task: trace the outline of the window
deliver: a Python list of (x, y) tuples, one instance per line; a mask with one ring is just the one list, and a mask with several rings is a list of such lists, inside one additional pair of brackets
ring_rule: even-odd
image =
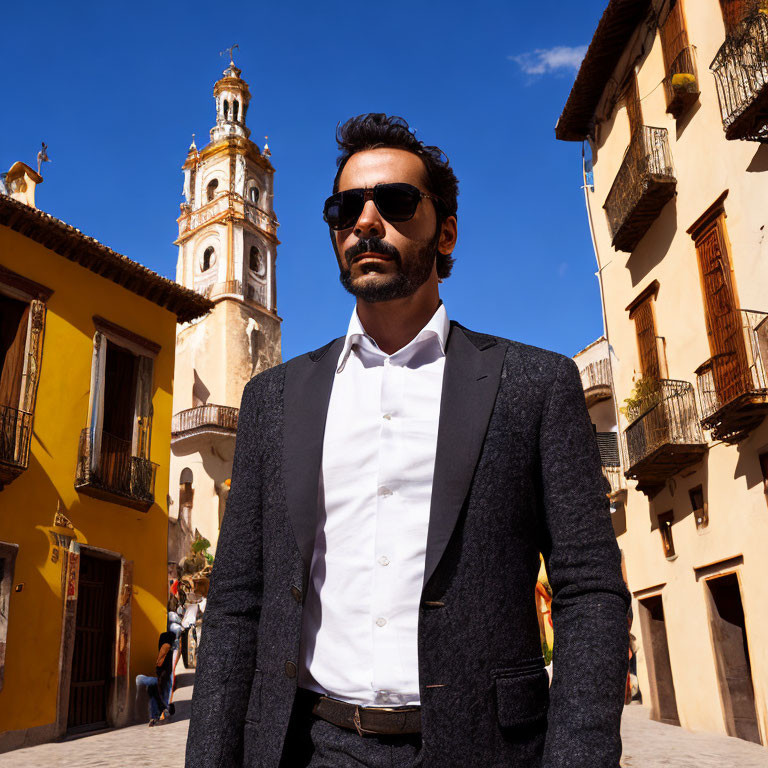
[(672, 511), (658, 515), (658, 521), (663, 547), (665, 557), (669, 560), (674, 560), (677, 556), (675, 552), (672, 527), (674, 520)]
[(254, 185), (249, 188), (248, 193), (248, 198), (250, 202), (254, 204), (258, 204), (259, 198), (260, 193), (258, 187)]
[(233, 121), (237, 122), (238, 120), (239, 108), (239, 103), (236, 99), (233, 102), (233, 118), (232, 116)]
[(213, 246), (208, 246), (205, 250), (202, 257), (200, 266), (201, 272), (205, 272), (211, 268), (215, 262), (215, 251)]
[(206, 196), (207, 202), (213, 201), (219, 183), (217, 179), (212, 179), (208, 184), (206, 190)]
[(225, 99), (223, 102), (223, 111), (225, 120), (227, 120), (229, 115), (229, 104), (228, 100)]
[(683, 0), (672, 0), (668, 14), (660, 29), (666, 76), (664, 83), (667, 102), (667, 112), (678, 118), (696, 101), (699, 92), (693, 52), (689, 42), (683, 9)]
[(47, 303), (52, 291), (0, 266), (0, 490), (28, 467), (30, 441), (42, 352), (42, 341)]
[(727, 35), (734, 35), (738, 33), (743, 22), (750, 16), (758, 12), (764, 12), (768, 11), (768, 2), (765, 0), (720, 0), (720, 4)]
[(738, 306), (734, 277), (729, 259), (723, 202), (724, 195), (687, 231), (693, 237), (698, 258), (704, 302), (706, 328), (709, 339), (711, 372), (716, 397), (719, 404), (725, 404), (751, 389), (752, 381), (745, 340), (742, 314)]
[(640, 366), (643, 378), (659, 381), (662, 377), (661, 360), (659, 353), (659, 338), (656, 332), (653, 302), (658, 292), (659, 285), (658, 281), (654, 281), (627, 307), (629, 318), (634, 321), (637, 341)]
[(261, 255), (258, 248), (255, 246), (251, 246), (249, 256), (249, 269), (253, 272), (259, 274), (262, 270), (263, 263)]
[(151, 436), (154, 358), (159, 350), (159, 345), (99, 317), (94, 317), (95, 332), (88, 427), (82, 431), (75, 487), (89, 495), (121, 497), (123, 503), (146, 512), (153, 503), (156, 465), (149, 461)]
[(697, 530), (702, 530), (707, 528), (709, 522), (707, 505), (704, 501), (703, 490), (702, 486), (699, 485), (689, 490), (689, 497), (696, 525)]

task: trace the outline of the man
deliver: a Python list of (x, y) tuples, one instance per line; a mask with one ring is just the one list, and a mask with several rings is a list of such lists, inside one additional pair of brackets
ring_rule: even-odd
[(137, 694), (141, 687), (146, 687), (149, 700), (149, 720), (148, 725), (151, 727), (157, 724), (161, 717), (169, 718), (175, 713), (175, 706), (170, 702), (172, 691), (172, 668), (173, 648), (176, 642), (176, 635), (172, 632), (168, 631), (160, 634), (158, 641), (158, 656), (156, 660), (155, 676), (137, 675), (136, 680)]
[[(358, 299), (346, 336), (256, 377), (245, 387), (240, 414), (231, 490), (217, 549), (194, 694), (186, 766), (343, 767), (354, 766), (617, 768), (621, 751), (619, 729), (627, 661), (627, 592), (623, 582), (596, 445), (575, 363), (563, 355), (469, 330), (450, 320), (437, 292), (440, 281), (450, 275), (457, 236), (457, 181), (443, 153), (417, 140), (402, 119), (374, 113), (349, 120), (337, 133), (341, 154), (333, 192), (324, 209), (343, 284)], [(541, 552), (553, 587), (554, 673), (551, 689), (542, 659), (534, 596)], [(472, 254), (480, 269), (484, 254)]]

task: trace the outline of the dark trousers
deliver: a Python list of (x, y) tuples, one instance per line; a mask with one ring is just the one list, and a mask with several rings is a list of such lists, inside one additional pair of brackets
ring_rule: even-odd
[(317, 717), (311, 713), (311, 703), (300, 694), (296, 699), (281, 761), (281, 768), (418, 768), (423, 764), (420, 758), (421, 736), (417, 734), (393, 736), (360, 735), (355, 731), (339, 727)]

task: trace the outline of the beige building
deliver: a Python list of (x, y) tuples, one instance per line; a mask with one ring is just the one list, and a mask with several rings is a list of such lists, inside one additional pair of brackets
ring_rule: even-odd
[(555, 131), (559, 140), (582, 141), (585, 152), (585, 198), (596, 254), (610, 358), (605, 354), (615, 394), (622, 472), (627, 479), (626, 501), (612, 515), (633, 597), (634, 632), (639, 641), (637, 676), (653, 717), (694, 730), (717, 731), (768, 745), (768, 577), (765, 554), (768, 543), (768, 384), (768, 145), (768, 21), (768, 3), (761, 0), (611, 0), (595, 33)]
[(197, 531), (211, 542), (214, 549), (229, 487), (239, 406), (245, 383), (256, 374), (281, 362), (280, 320), (276, 310), (276, 280), (275, 273), (278, 223), (273, 210), (273, 171), (268, 146), (262, 150), (249, 139), (246, 117), (251, 93), (232, 61), (215, 85), (216, 122), (210, 133), (211, 142), (199, 151), (193, 141), (184, 164), (184, 198), (179, 219), (177, 282), (213, 300), (214, 308), (204, 317), (177, 327), (173, 410), (169, 539), (169, 564), (176, 564), (187, 552)]

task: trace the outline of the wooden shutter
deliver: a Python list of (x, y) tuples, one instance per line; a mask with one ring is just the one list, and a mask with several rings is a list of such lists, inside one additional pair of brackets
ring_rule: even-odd
[(680, 66), (679, 59), (689, 46), (687, 31), (682, 6), (682, 0), (673, 0), (669, 13), (664, 23), (661, 27), (661, 40), (666, 72), (668, 76), (685, 71)]
[(750, 373), (741, 320), (741, 314), (735, 304), (735, 295), (725, 241), (724, 220), (722, 214), (700, 233), (695, 241), (698, 256), (704, 296), (706, 326), (709, 341), (715, 387), (720, 403), (727, 403), (750, 388)]
[(142, 458), (149, 458), (150, 452), (150, 444), (152, 413), (153, 359), (147, 356), (140, 355), (138, 359), (138, 368), (135, 407), (135, 419), (133, 436), (132, 455)]
[(91, 471), (96, 471), (100, 464), (101, 443), (104, 397), (104, 386), (107, 345), (107, 338), (98, 330), (93, 336), (93, 349), (90, 392), (89, 419), (89, 454), (88, 459)]
[(641, 370), (644, 377), (659, 380), (661, 376), (654, 317), (650, 297), (635, 308), (632, 314), (635, 323)]
[(6, 297), (2, 297), (2, 305), (0, 305), (0, 404), (15, 409), (19, 409), (21, 405), (22, 379), (30, 307), (29, 303)]
[(742, 23), (748, 16), (759, 11), (764, 11), (768, 10), (768, 0), (720, 0), (721, 8), (726, 30), (726, 34), (730, 35), (737, 34)]
[(24, 368), (22, 376), (22, 409), (34, 413), (42, 359), (43, 340), (46, 314), (46, 303), (39, 300), (33, 300), (30, 305), (30, 318)]
[(630, 131), (632, 138), (638, 130), (642, 127), (643, 122), (641, 105), (636, 74), (633, 73), (625, 89), (624, 96), (624, 100), (629, 121)]

